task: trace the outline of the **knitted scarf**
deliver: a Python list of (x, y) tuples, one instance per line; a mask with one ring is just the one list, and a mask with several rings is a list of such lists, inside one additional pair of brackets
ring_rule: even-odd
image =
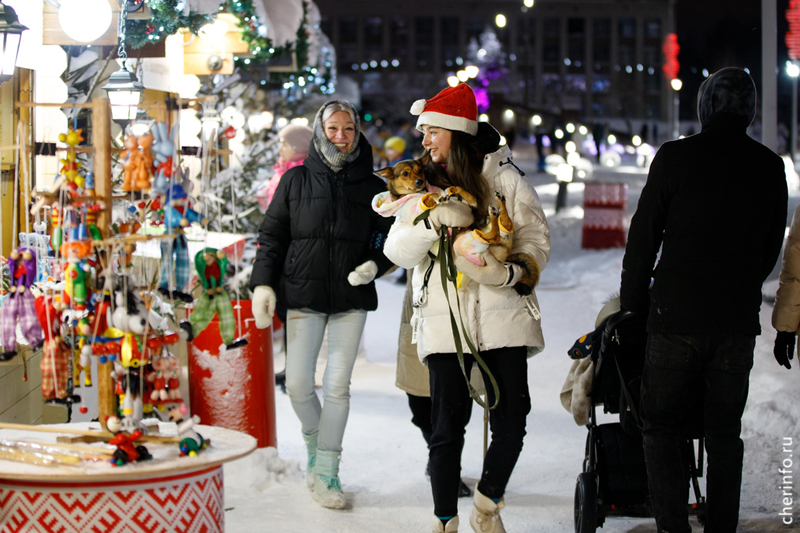
[[(335, 172), (339, 172), (346, 164), (356, 160), (360, 154), (359, 143), (361, 133), (360, 130), (360, 118), (357, 111), (349, 102), (337, 100), (326, 102), (320, 109), (316, 116), (313, 128), (313, 143), (317, 152), (321, 155), (330, 168)], [(327, 137), (323, 129), (322, 118), (325, 109), (332, 104), (340, 104), (350, 109), (355, 119), (355, 137), (349, 151), (345, 153), (339, 150)]]

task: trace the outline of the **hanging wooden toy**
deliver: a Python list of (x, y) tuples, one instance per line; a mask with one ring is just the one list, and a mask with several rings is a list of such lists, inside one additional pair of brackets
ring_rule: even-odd
[(243, 338), (234, 339), (236, 324), (230, 299), (223, 285), (223, 279), (228, 263), (225, 253), (213, 248), (206, 248), (195, 255), (195, 265), (198, 279), (205, 290), (195, 303), (194, 310), (190, 316), (190, 321), (196, 334), (207, 327), (216, 313), (218, 316), (219, 328), (222, 339), (228, 349), (238, 348), (248, 344), (247, 340)]
[(71, 125), (68, 132), (60, 134), (58, 138), (60, 142), (66, 143), (68, 147), (66, 151), (65, 158), (61, 159), (62, 167), (59, 173), (68, 180), (66, 185), (69, 189), (71, 193), (76, 194), (84, 185), (84, 178), (78, 173), (81, 165), (77, 160), (77, 156), (75, 147), (85, 140), (82, 136), (82, 129), (75, 130)]
[(61, 329), (62, 327), (61, 312), (56, 309), (52, 298), (41, 295), (36, 298), (35, 305), (37, 316), (45, 335), (41, 365), (42, 379), (42, 394), (45, 399), (51, 401), (65, 401), (69, 399), (70, 357), (70, 351), (63, 338)]
[(153, 129), (155, 141), (152, 151), (154, 154), (154, 178), (152, 186), (152, 191), (165, 192), (169, 189), (169, 183), (173, 175), (173, 155), (175, 151), (175, 143), (178, 133), (178, 126), (177, 122), (170, 133), (167, 124), (163, 122), (157, 122)]
[(126, 192), (139, 191), (149, 189), (153, 158), (150, 148), (152, 145), (153, 137), (150, 133), (139, 137), (132, 135), (127, 135), (124, 142), (127, 150), (123, 155), (123, 182), (121, 189)]
[(191, 223), (199, 223), (204, 225), (208, 222), (201, 214), (192, 208), (189, 195), (191, 184), (190, 180), (186, 179), (180, 182), (172, 180), (164, 199), (163, 212), (163, 222), (165, 226), (166, 233), (175, 235), (175, 239), (165, 239), (161, 241), (161, 264), (159, 292), (169, 298), (175, 297), (187, 303), (191, 303), (194, 299), (185, 291), (188, 283), (191, 271), (191, 265), (189, 261), (187, 240), (182, 230)]
[(21, 247), (9, 254), (8, 265), (11, 276), (11, 285), (8, 290), (9, 294), (0, 309), (0, 344), (3, 350), (0, 354), (0, 360), (7, 361), (14, 357), (17, 352), (16, 328), (18, 321), (23, 337), (35, 351), (43, 342), (43, 333), (36, 314), (35, 301), (30, 289), (36, 278), (37, 272), (36, 256), (32, 249)]

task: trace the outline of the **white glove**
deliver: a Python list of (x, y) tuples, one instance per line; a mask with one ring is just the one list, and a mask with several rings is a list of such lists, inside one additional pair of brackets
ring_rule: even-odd
[(429, 220), (434, 229), (439, 230), (442, 225), (453, 228), (462, 227), (468, 227), (474, 222), (474, 218), (471, 207), (467, 204), (457, 200), (453, 199), (438, 205), (430, 211)]
[(351, 286), (357, 286), (369, 283), (374, 279), (378, 271), (378, 266), (374, 261), (369, 260), (356, 267), (355, 270), (349, 273), (347, 279)]
[(457, 269), (471, 279), (480, 284), (498, 286), (503, 286), (507, 281), (509, 277), (509, 272), (507, 267), (498, 261), (490, 253), (486, 253), (482, 255), (487, 265), (483, 266), (478, 266), (465, 257), (454, 253), (454, 260)]
[(270, 286), (262, 285), (255, 288), (252, 300), (252, 312), (255, 319), (257, 329), (265, 329), (271, 326), (276, 304), (276, 296), (274, 291)]

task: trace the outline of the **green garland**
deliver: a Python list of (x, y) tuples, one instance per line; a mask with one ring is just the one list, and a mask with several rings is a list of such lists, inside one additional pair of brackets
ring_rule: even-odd
[(199, 14), (192, 12), (186, 17), (178, 6), (181, 0), (147, 0), (152, 17), (148, 20), (127, 20), (126, 29), (126, 43), (133, 49), (138, 49), (148, 44), (155, 43), (171, 35), (175, 34), (182, 28), (189, 28), (192, 33), (196, 34), (205, 25), (214, 20), (215, 16)]
[[(297, 41), (275, 48), (271, 39), (265, 35), (264, 24), (260, 22), (253, 6), (253, 0), (225, 0), (223, 5), (226, 11), (236, 16), (239, 21), (237, 25), (243, 41), (247, 43), (252, 57), (234, 57), (234, 66), (250, 73), (262, 68), (271, 60), (279, 60), (287, 54), (295, 53), (296, 57), (297, 69), (295, 73), (288, 72), (270, 73), (268, 80), (261, 80), (262, 85), (280, 85), (286, 83), (292, 85), (301, 78), (310, 87), (320, 86), (323, 91), (332, 89), (329, 85), (330, 80), (317, 72), (316, 68), (308, 65), (309, 35), (306, 30), (308, 19), (308, 1), (303, 1), (303, 20), (296, 33)], [(214, 20), (215, 15), (203, 15), (192, 12), (186, 17), (178, 6), (181, 0), (147, 0), (152, 17), (148, 20), (128, 20), (126, 27), (126, 41), (132, 49), (137, 49), (148, 44), (155, 43), (178, 32), (182, 28), (187, 28), (196, 35), (203, 26)]]

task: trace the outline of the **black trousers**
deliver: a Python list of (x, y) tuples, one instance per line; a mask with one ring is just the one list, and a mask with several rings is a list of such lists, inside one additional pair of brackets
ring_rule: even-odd
[[(412, 423), (420, 429), (429, 448), (433, 431), (431, 418), (432, 410), (432, 402), (430, 396), (418, 396), (407, 393), (409, 406), (412, 413)], [(471, 418), (472, 402), (470, 402), (467, 411), (467, 424)]]
[(649, 337), (641, 386), (641, 415), (643, 422), (643, 443), (652, 503), (659, 532), (674, 533), (690, 533), (687, 506), (689, 483), (683, 472), (680, 445), (681, 433), (687, 430), (687, 417), (698, 378), (702, 380), (703, 390), (705, 448), (707, 453), (706, 498), (706, 533), (735, 533), (738, 521), (744, 447), (740, 437), (741, 419), (748, 395), (750, 371), (752, 367), (755, 336), (739, 334), (708, 334), (686, 335), (651, 333)]
[[(432, 433), (430, 449), (431, 483), (434, 502), (434, 513), (438, 516), (452, 516), (457, 514), (458, 490), (461, 472), (461, 452), (472, 402), (456, 354), (430, 354), (427, 359), (430, 375), (432, 409), (431, 413)], [(503, 496), (509, 479), (522, 449), (527, 416), (531, 409), (527, 378), (527, 350), (524, 346), (485, 351), (480, 353), (498, 384), (500, 397), (498, 406), (490, 412), (491, 442), (484, 461), (481, 478), (476, 489), (489, 498), (499, 498)], [(481, 368), (488, 393), (489, 404), (494, 403), (494, 393), (488, 378)], [(475, 359), (469, 354), (464, 355), (466, 369), (471, 368)]]

